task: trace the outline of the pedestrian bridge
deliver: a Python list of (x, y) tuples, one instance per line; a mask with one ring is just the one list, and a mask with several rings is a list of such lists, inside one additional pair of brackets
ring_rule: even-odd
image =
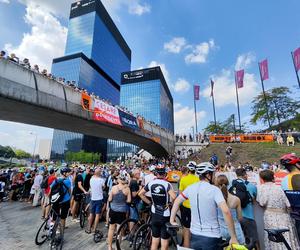
[(102, 119), (95, 119), (95, 112), (88, 109), (83, 108), (82, 101), (82, 94), (70, 87), (62, 84), (54, 80), (49, 79), (22, 66), (5, 59), (0, 59), (0, 119), (10, 121), (24, 123), (80, 133), (93, 136), (122, 141), (136, 145), (159, 157), (174, 153), (175, 148), (174, 135), (160, 128), (145, 121), (142, 121), (142, 125), (137, 129), (126, 127), (121, 124), (113, 124), (108, 122), (98, 121)]

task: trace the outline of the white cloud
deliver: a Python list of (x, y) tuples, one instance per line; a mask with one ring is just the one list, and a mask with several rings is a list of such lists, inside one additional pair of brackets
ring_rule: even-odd
[(207, 42), (203, 42), (197, 45), (192, 47), (192, 52), (189, 54), (185, 56), (185, 62), (188, 64), (193, 63), (197, 63), (201, 64), (202, 63), (206, 63), (208, 55), (209, 55), (210, 51), (216, 47), (213, 39), (212, 39)]
[(132, 14), (140, 16), (146, 13), (150, 13), (151, 11), (151, 6), (147, 4), (141, 4), (137, 2), (131, 5), (129, 5), (129, 13)]
[(161, 69), (165, 79), (169, 87), (171, 86), (171, 83), (169, 75), (169, 71), (167, 69), (165, 64), (164, 63), (160, 63), (156, 61), (151, 61), (149, 65), (148, 66), (149, 68), (153, 67), (160, 66)]
[(186, 39), (183, 37), (175, 37), (170, 41), (164, 44), (164, 49), (169, 52), (177, 54), (181, 52), (181, 50), (185, 47), (186, 43)]
[(0, 3), (4, 3), (9, 4), (10, 2), (10, 0), (0, 0)]
[(183, 78), (179, 78), (175, 83), (173, 87), (174, 91), (176, 92), (183, 93), (187, 92), (190, 88), (190, 85), (188, 81)]
[[(175, 133), (177, 133), (181, 134), (186, 133), (186, 134), (191, 132), (191, 126), (195, 126), (194, 109), (190, 108), (187, 106), (183, 106), (179, 103), (175, 103), (174, 106), (175, 110), (174, 114), (175, 126)], [(204, 111), (199, 111), (198, 113), (197, 111), (197, 117), (198, 123), (199, 125), (200, 121), (206, 117), (206, 112)]]
[[(236, 105), (236, 98), (235, 85), (234, 74), (231, 70), (223, 69), (220, 74), (211, 76), (214, 82), (214, 88), (215, 106), (220, 107), (232, 104)], [(246, 73), (244, 77), (244, 87), (239, 89), (239, 101), (241, 106), (249, 104), (256, 95), (258, 94), (259, 90), (258, 84), (255, 78), (254, 74), (250, 74)], [(211, 88), (209, 83), (209, 86), (204, 89), (202, 95), (208, 99), (210, 99)]]
[(26, 57), (29, 58), (32, 64), (38, 64), (42, 68), (46, 68), (50, 70), (53, 58), (58, 57), (63, 55), (65, 46), (67, 32), (67, 28), (61, 25), (57, 18), (41, 7), (31, 2), (26, 9), (25, 22), (31, 26), (31, 30), (30, 33), (25, 33), (21, 42), (18, 46), (14, 46), (10, 44), (6, 44), (5, 47), (9, 52), (14, 52), (18, 56), (22, 58)]
[(249, 53), (239, 55), (236, 62), (235, 69), (235, 70), (246, 69), (250, 67), (252, 63), (256, 60), (256, 57), (254, 53), (252, 52), (247, 52)]

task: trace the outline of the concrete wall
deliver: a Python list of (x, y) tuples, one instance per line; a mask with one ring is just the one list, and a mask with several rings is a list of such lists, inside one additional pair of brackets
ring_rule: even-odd
[[(135, 131), (111, 124), (96, 122), (92, 120), (92, 113), (82, 109), (81, 102), (81, 94), (73, 89), (57, 82), (44, 77), (43, 76), (14, 63), (1, 59), (0, 64), (0, 119), (26, 123), (36, 125), (77, 132), (89, 135), (112, 139), (120, 140), (140, 146), (154, 155), (161, 156), (174, 152), (174, 136), (152, 125), (148, 129), (152, 132), (139, 131)], [(154, 141), (151, 137), (159, 137), (161, 142), (160, 144)]]

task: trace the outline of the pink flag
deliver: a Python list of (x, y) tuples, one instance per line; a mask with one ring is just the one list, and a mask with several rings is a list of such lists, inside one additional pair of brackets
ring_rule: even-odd
[(210, 94), (211, 98), (213, 96), (214, 82), (215, 81), (211, 80), (211, 96)]
[(300, 70), (300, 47), (294, 51), (293, 54), (294, 63), (296, 70), (296, 71)]
[(238, 88), (242, 88), (244, 85), (244, 81), (243, 83), (244, 79), (244, 70), (238, 70), (240, 71), (236, 71), (236, 75), (235, 78), (236, 84)]
[(268, 66), (268, 60), (266, 59), (261, 62), (259, 64), (260, 73), (262, 81), (269, 79)]
[(199, 100), (200, 98), (199, 91), (200, 93), (200, 86), (198, 85), (194, 85), (194, 100)]

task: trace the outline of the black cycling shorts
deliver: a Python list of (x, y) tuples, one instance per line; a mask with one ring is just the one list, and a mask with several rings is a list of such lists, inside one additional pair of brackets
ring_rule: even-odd
[(182, 205), (181, 207), (180, 205), (181, 217), (181, 221), (182, 225), (186, 228), (190, 228), (191, 220), (191, 209), (189, 208), (187, 208)]
[(53, 219), (56, 220), (56, 214), (60, 214), (61, 219), (65, 219), (67, 218), (70, 206), (70, 200), (62, 203), (57, 202), (52, 205), (52, 209), (56, 212), (54, 213), (53, 214)]
[(169, 222), (170, 218), (171, 217), (166, 217), (159, 215), (158, 215), (152, 213), (151, 227), (152, 231), (152, 236), (155, 238), (167, 239), (166, 240), (170, 238), (170, 236), (167, 232), (166, 223)]
[(111, 209), (109, 211), (109, 224), (118, 224), (120, 225), (125, 219), (126, 221), (126, 212), (116, 212)]
[(83, 196), (82, 194), (84, 193), (78, 193), (74, 192), (73, 194), (74, 198), (74, 201), (79, 202), (82, 200)]

